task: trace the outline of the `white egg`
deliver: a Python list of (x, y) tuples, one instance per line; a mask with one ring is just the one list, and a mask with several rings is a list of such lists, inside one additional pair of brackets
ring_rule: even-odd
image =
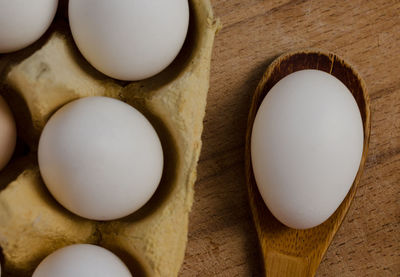
[(151, 77), (166, 68), (175, 58), (183, 45), (187, 33), (189, 18), (189, 8), (187, 0), (118, 0), (114, 1), (104, 0), (69, 0), (69, 21), (73, 37), (79, 49), (83, 55), (96, 69), (113, 78), (132, 81)]
[(19, 50), (31, 44), (37, 40), (43, 35), (50, 25), (56, 13), (58, 4), (58, 0), (11, 0), (0, 0), (0, 53), (6, 53)]
[(343, 83), (330, 74), (316, 70), (303, 70), (291, 74), (280, 80), (267, 94), (258, 110), (252, 130), (251, 145), (252, 164), (255, 178), (259, 191), (271, 213), (284, 224), (290, 227), (300, 229), (310, 228), (321, 224), (333, 214), (345, 197), (352, 185), (360, 164), (363, 148), (363, 126), (361, 116), (356, 102), (351, 93)]
[(86, 218), (97, 220), (110, 220), (122, 217), (130, 214), (142, 207), (151, 197), (156, 190), (161, 178), (163, 167), (163, 153), (160, 141), (156, 132), (148, 120), (138, 111), (126, 103), (115, 99), (104, 97), (87, 97), (68, 103), (56, 112), (47, 123), (40, 137), (38, 152), (38, 159), (41, 174), (46, 185), (53, 196), (66, 208), (76, 214)]
[(97, 277), (132, 277), (131, 273), (123, 262), (114, 254), (106, 249), (98, 246), (87, 244), (75, 244), (60, 249), (47, 256), (39, 265), (33, 273), (32, 277), (90, 277), (90, 276)]

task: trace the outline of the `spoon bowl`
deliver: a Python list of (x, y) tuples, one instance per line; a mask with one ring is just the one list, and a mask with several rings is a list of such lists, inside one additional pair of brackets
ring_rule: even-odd
[[(259, 83), (253, 96), (248, 118), (248, 122), (246, 135), (245, 160), (246, 179), (250, 204), (263, 256), (266, 276), (314, 276), (317, 269), (324, 255), (347, 212), (354, 197), (366, 161), (370, 134), (370, 102), (365, 83), (354, 69), (342, 59), (333, 53), (310, 49), (283, 54), (273, 61), (267, 69)], [(364, 132), (364, 142), (362, 158), (356, 177), (348, 194), (333, 215), (323, 223), (311, 229), (299, 230), (287, 227), (278, 221), (267, 208), (259, 192), (254, 178), (251, 160), (251, 150), (250, 143), (253, 123), (259, 107), (267, 94), (274, 85), (284, 77), (294, 72), (305, 69), (316, 69), (324, 71), (334, 76), (344, 83), (354, 96), (362, 117)]]

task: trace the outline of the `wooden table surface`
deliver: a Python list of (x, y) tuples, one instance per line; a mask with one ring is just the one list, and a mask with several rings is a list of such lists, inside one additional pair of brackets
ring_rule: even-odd
[(212, 0), (215, 14), (222, 22), (223, 28), (216, 37), (211, 74), (211, 79), (206, 118), (204, 122), (203, 146), (198, 169), (195, 200), (190, 218), (189, 238), (185, 260), (180, 276), (262, 276), (263, 263), (248, 203), (244, 172), (244, 140), (247, 116), (251, 97), (259, 80), (267, 66), (274, 57), (287, 51), (311, 47), (334, 51), (352, 64), (359, 72), (366, 82), (372, 102), (372, 129), (369, 153), (365, 171), (352, 206), (318, 270), (317, 276), (400, 276), (400, 1), (368, 0), (334, 1), (304, 0), (289, 1), (285, 0)]

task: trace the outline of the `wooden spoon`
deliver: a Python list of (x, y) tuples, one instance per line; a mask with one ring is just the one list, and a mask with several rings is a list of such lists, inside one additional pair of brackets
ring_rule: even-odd
[[(266, 276), (314, 276), (317, 269), (324, 255), (348, 210), (357, 188), (367, 156), (370, 133), (370, 102), (364, 82), (353, 68), (343, 60), (334, 54), (315, 50), (304, 50), (285, 54), (276, 59), (267, 69), (258, 85), (253, 98), (248, 118), (248, 124), (246, 136), (245, 158), (246, 178), (250, 203), (253, 216), (263, 254)], [(353, 184), (347, 196), (333, 215), (321, 225), (310, 229), (302, 230), (292, 229), (281, 224), (271, 213), (266, 206), (258, 190), (254, 177), (251, 162), (250, 142), (253, 123), (258, 109), (262, 101), (271, 88), (281, 79), (289, 74), (304, 69), (318, 69), (329, 73), (341, 80), (349, 89), (355, 98), (361, 113), (364, 130), (364, 144), (363, 153), (359, 169)]]

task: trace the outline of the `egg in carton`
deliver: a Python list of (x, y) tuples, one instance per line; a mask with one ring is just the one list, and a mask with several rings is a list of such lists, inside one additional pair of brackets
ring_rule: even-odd
[[(187, 240), (188, 217), (193, 201), (196, 168), (201, 148), (201, 138), (209, 81), (211, 53), (215, 34), (220, 26), (214, 18), (210, 2), (206, 0), (190, 0), (190, 22), (187, 38), (179, 55), (169, 67), (159, 74), (149, 79), (130, 83), (118, 81), (107, 77), (98, 72), (85, 61), (73, 42), (65, 14), (67, 2), (61, 2), (59, 12), (55, 21), (43, 38), (30, 47), (12, 54), (0, 55), (0, 91), (12, 109), (17, 123), (18, 135), (17, 147), (13, 158), (6, 168), (0, 172), (0, 243), (2, 254), (3, 273), (7, 276), (29, 276), (44, 257), (64, 246), (77, 243), (92, 243), (108, 248), (119, 256), (137, 276), (176, 276), (182, 264)], [(37, 160), (37, 147), (40, 134), (50, 116), (63, 105), (73, 100), (88, 96), (105, 96), (119, 99), (135, 107), (147, 117), (155, 128), (163, 146), (165, 161), (163, 176), (157, 191), (145, 206), (131, 215), (121, 219), (104, 222), (89, 220), (76, 216), (58, 204), (45, 187), (39, 172)]]

